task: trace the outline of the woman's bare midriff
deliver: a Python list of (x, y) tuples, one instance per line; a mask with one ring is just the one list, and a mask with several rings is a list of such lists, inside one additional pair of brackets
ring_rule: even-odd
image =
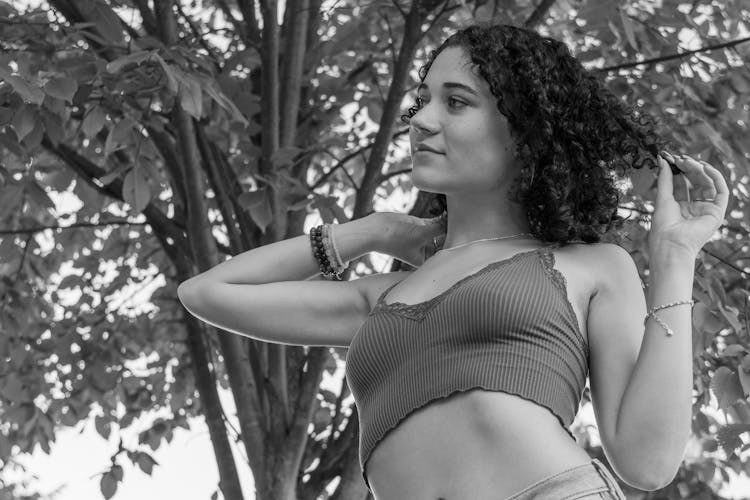
[(513, 394), (479, 389), (458, 393), (430, 404), (412, 413), (384, 438), (373, 451), (367, 464), (368, 479), (376, 500), (503, 500), (545, 477), (590, 461), (590, 457), (567, 433), (554, 415), (545, 408)]

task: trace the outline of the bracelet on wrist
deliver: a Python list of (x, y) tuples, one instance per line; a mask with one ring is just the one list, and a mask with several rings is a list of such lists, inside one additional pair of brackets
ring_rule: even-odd
[(653, 318), (666, 332), (667, 336), (672, 336), (674, 333), (664, 321), (655, 314), (656, 311), (670, 307), (683, 304), (687, 304), (694, 305), (695, 302), (692, 300), (684, 300), (680, 301), (677, 301), (653, 307), (649, 310), (644, 319), (644, 326), (645, 326), (649, 318)]

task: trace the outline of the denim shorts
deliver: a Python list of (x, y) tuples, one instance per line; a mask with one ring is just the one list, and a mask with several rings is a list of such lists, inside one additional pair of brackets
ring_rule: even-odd
[(613, 475), (602, 462), (593, 457), (590, 462), (553, 474), (534, 483), (506, 499), (507, 500), (623, 500), (627, 499)]

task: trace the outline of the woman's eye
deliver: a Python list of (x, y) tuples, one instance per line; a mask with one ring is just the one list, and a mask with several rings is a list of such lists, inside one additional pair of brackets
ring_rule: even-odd
[(467, 105), (464, 102), (457, 99), (453, 97), (449, 97), (449, 102), (451, 101), (456, 102), (463, 105)]
[[(455, 98), (456, 97), (449, 97), (448, 99), (449, 105), (451, 102), (460, 104), (464, 106), (468, 104), (464, 102)], [(416, 97), (415, 99), (415, 103), (418, 108), (420, 108), (424, 105), (425, 101), (424, 99), (420, 97)], [(454, 107), (456, 106), (452, 106), (450, 107)]]

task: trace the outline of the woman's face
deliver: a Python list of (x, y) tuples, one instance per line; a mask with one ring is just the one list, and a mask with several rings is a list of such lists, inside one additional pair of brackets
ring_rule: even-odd
[[(477, 193), (481, 191), (496, 191), (502, 186), (507, 189), (509, 182), (518, 172), (514, 155), (515, 143), (511, 137), (507, 120), (496, 108), (496, 99), (490, 92), (489, 84), (481, 77), (472, 72), (469, 60), (461, 47), (451, 47), (442, 51), (435, 59), (423, 83), (417, 90), (417, 104), (420, 110), (410, 118), (410, 136), (413, 168), (412, 181), (417, 188), (431, 192), (448, 194), (457, 193)], [(417, 152), (420, 141), (439, 152)]]

